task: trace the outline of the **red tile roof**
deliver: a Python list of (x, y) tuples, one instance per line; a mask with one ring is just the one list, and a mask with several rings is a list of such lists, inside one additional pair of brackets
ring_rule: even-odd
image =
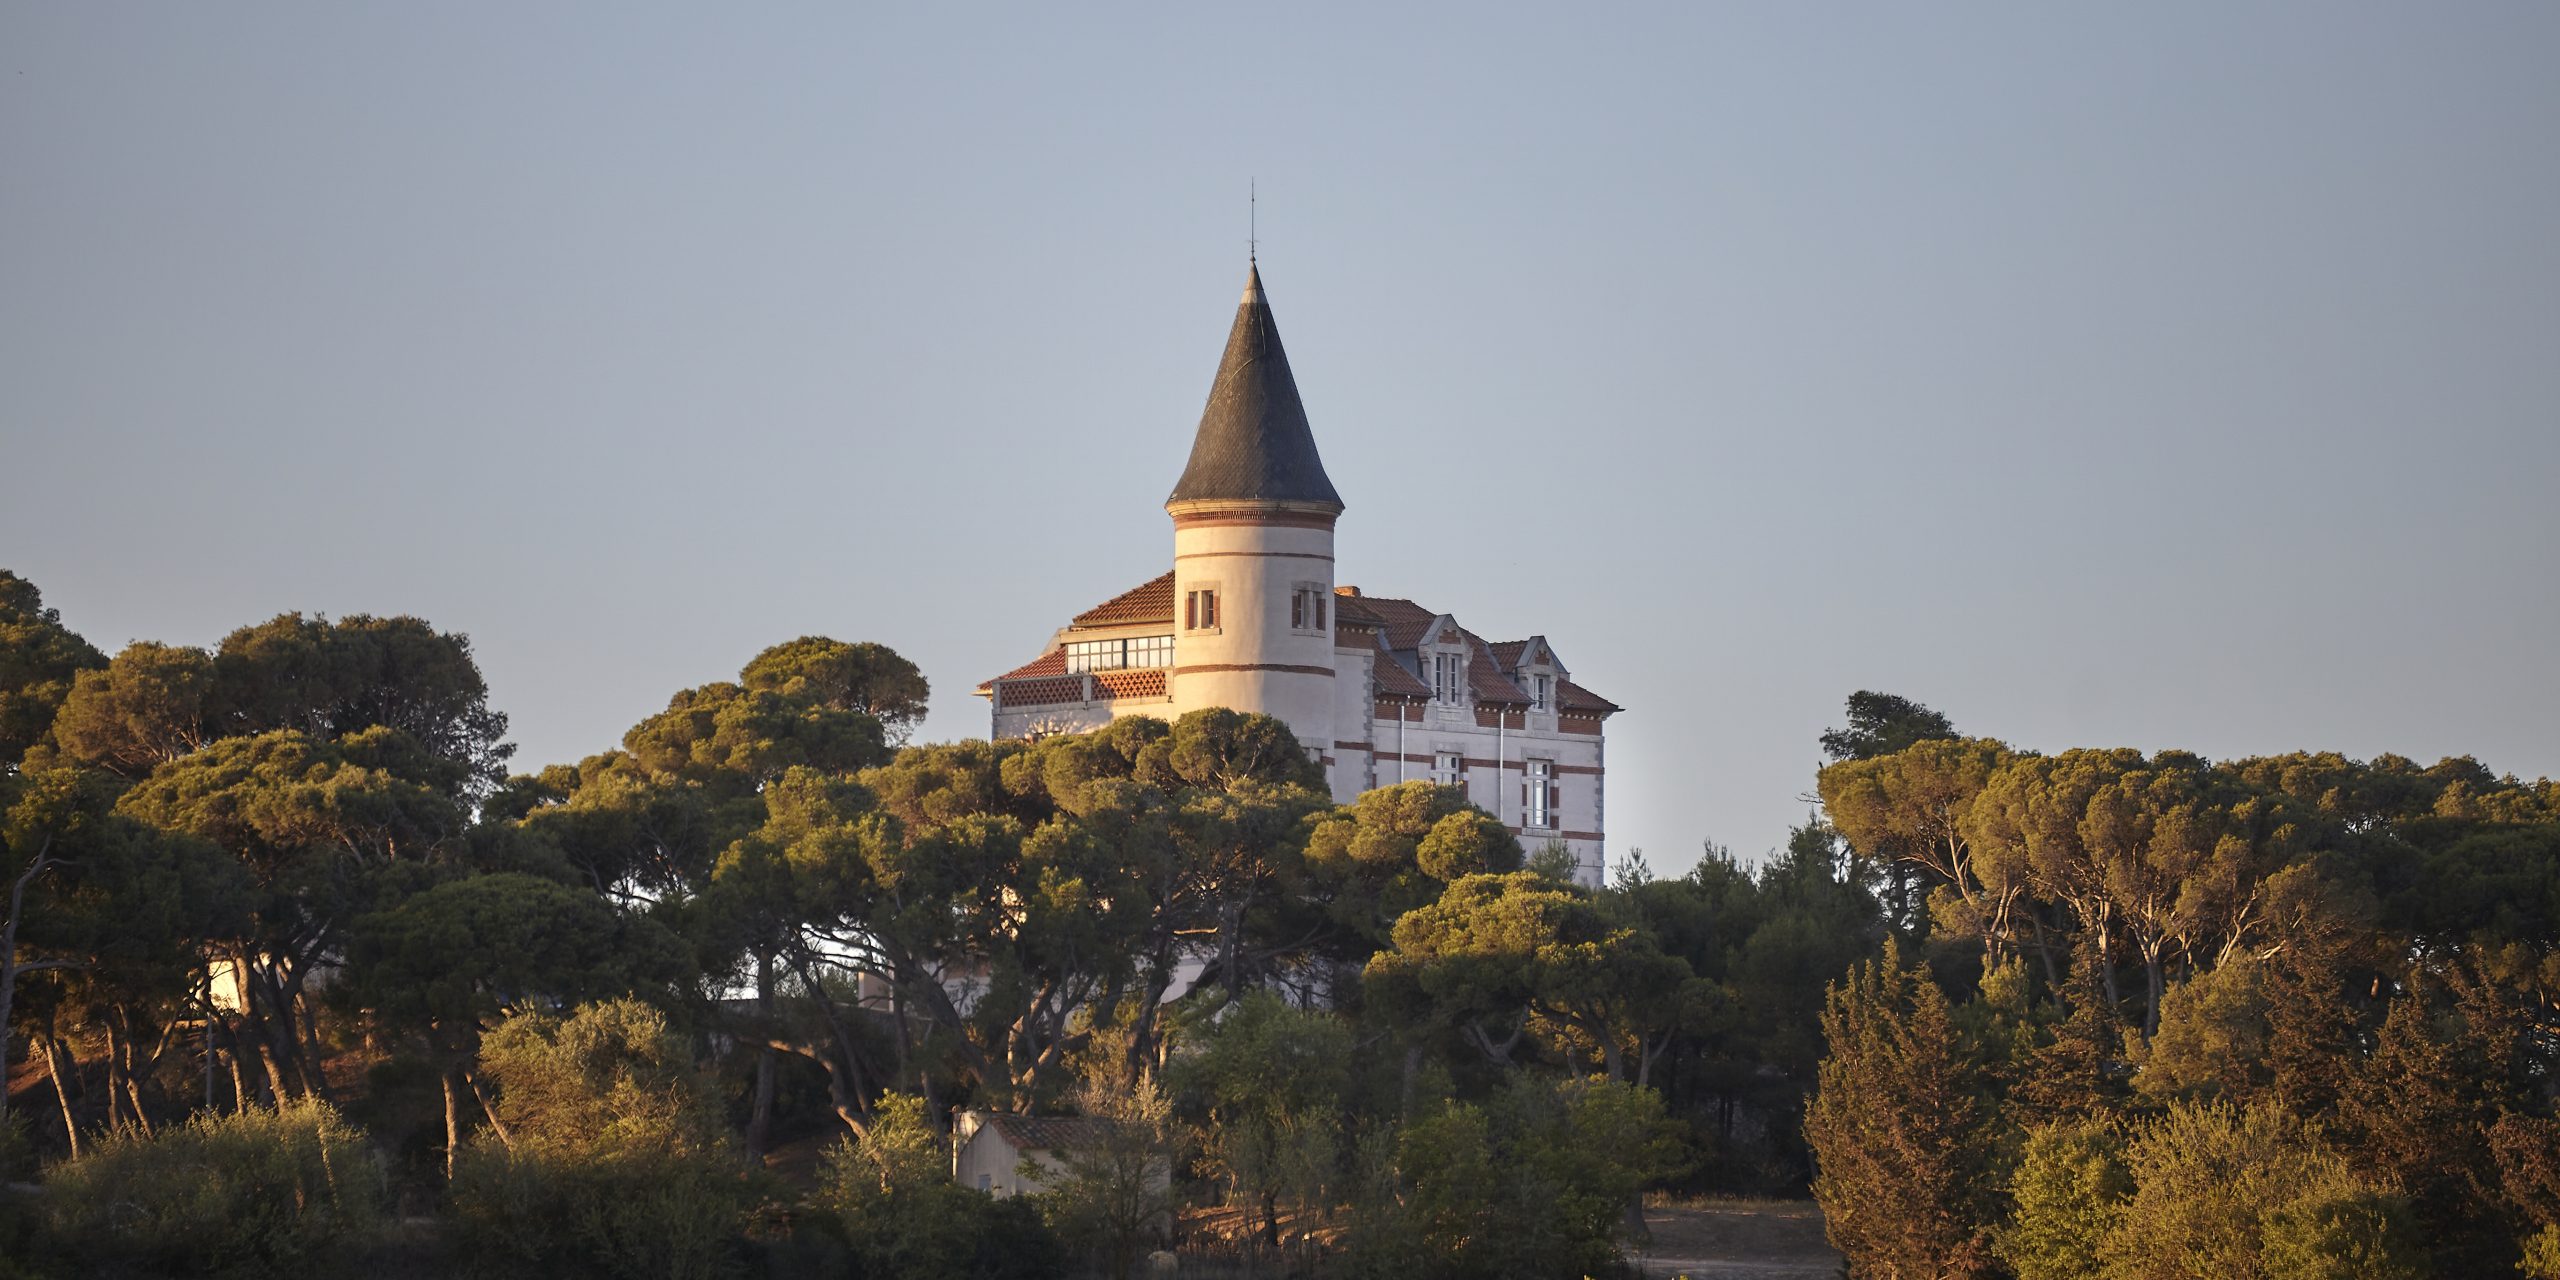
[(1337, 592), (1335, 603), (1335, 619), (1337, 626), (1355, 626), (1375, 629), (1383, 626), (1383, 621), (1376, 612), (1370, 609), (1363, 597)]
[[(1390, 650), (1412, 650), (1440, 615), (1408, 599), (1336, 593), (1335, 618), (1339, 625), (1376, 628), (1376, 680), (1380, 696), (1429, 698), (1434, 690), (1395, 660)], [(1533, 698), (1509, 677), (1531, 640), (1488, 643), (1462, 627), (1455, 630), (1471, 650), (1467, 679), (1474, 700), (1499, 705), (1528, 705)], [(1066, 675), (1064, 650), (1053, 650), (978, 687), (977, 692), (987, 695), (998, 680), (1008, 682), (1002, 702), (1010, 706), (1084, 701), (1082, 677)], [(1169, 571), (1076, 616), (1074, 626), (1082, 628), (1173, 621), (1173, 574)], [(1168, 672), (1158, 667), (1094, 672), (1094, 700), (1166, 696)], [(1558, 709), (1607, 715), (1623, 708), (1568, 680), (1559, 680), (1556, 701)]]
[(1427, 700), (1432, 694), (1430, 687), (1404, 668), (1387, 649), (1381, 636), (1374, 663), (1378, 692), (1383, 696), (1400, 696)]
[[(1502, 704), (1528, 704), (1532, 696), (1508, 677), (1530, 640), (1490, 644), (1461, 627), (1458, 632), (1470, 646), (1469, 685), (1476, 700)], [(1408, 650), (1415, 648), (1440, 615), (1408, 599), (1362, 595), (1357, 601), (1382, 620), (1381, 645), (1389, 649)], [(1623, 708), (1566, 680), (1560, 683), (1558, 707), (1607, 713)]]
[(1410, 600), (1362, 595), (1358, 600), (1384, 626), (1384, 638), (1388, 647), (1394, 649), (1413, 649), (1438, 615)]
[(1077, 629), (1154, 622), (1171, 623), (1174, 618), (1174, 573), (1169, 570), (1161, 575), (1115, 596), (1075, 616), (1070, 624)]
[(1620, 706), (1588, 690), (1569, 680), (1560, 680), (1558, 688), (1557, 702), (1560, 710), (1596, 712), (1603, 715), (1623, 710)]
[(1460, 633), (1470, 644), (1469, 676), (1470, 688), (1477, 701), (1485, 702), (1526, 705), (1534, 701), (1528, 693), (1512, 681), (1496, 666), (1489, 648), (1478, 638), (1462, 629)]
[(1019, 679), (1039, 676), (1060, 675), (1066, 673), (1064, 649), (1052, 649), (1029, 662), (995, 678), (999, 680)]

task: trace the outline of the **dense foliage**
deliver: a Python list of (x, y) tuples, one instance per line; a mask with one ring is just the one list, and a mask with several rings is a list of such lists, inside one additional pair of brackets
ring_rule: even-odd
[[(1649, 1191), (1815, 1195), (1859, 1276), (2560, 1275), (2560, 1129), (2551, 1104), (2560, 935), (2560, 791), (2455, 762), (2019, 752), (1904, 698), (1861, 692), (1823, 742), (1822, 812), (1752, 866), (1711, 845), (1688, 875), (1657, 879), (1635, 853), (1598, 889), (1447, 787), (1407, 782), (1336, 804), (1307, 753), (1276, 720), (1216, 710), (1028, 741), (910, 744), (930, 693), (916, 666), (882, 646), (803, 636), (751, 656), (735, 678), (679, 691), (604, 752), (519, 774), (466, 639), (414, 618), (278, 616), (204, 649), (140, 642), (109, 659), (68, 630), (26, 581), (0, 573), (0, 1051), (14, 1087), (1, 1102), (0, 1275), (256, 1272), (622, 1276), (1130, 1274), (1171, 1243), (1325, 1275), (1429, 1277), (1603, 1275), (1643, 1232)], [(1038, 1194), (995, 1199), (953, 1181), (955, 1111), (1075, 1118), (1077, 1139), (1023, 1166)]]
[(1825, 1021), (1829, 1050), (1807, 1128), (1821, 1166), (1813, 1187), (1856, 1276), (2104, 1277), (2549, 1275), (2560, 1133), (2553, 1114), (2560, 1022), (2560, 787), (2500, 777), (2467, 758), (2433, 765), (2310, 754), (2213, 762), (2186, 753), (2076, 750), (2045, 756), (1953, 734), (1940, 718), (1895, 748), (1835, 760), (1818, 779), (1828, 813), (1862, 859), (1893, 870), (1899, 945), (1833, 988)]

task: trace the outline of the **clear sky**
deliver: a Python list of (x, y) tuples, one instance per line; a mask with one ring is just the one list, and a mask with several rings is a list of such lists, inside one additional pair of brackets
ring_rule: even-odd
[(1263, 270), (1344, 516), (1340, 580), (1431, 604), (1492, 639), (1546, 633), (1579, 680), (1630, 708), (1610, 726), (1608, 830), (1674, 872), (1710, 837), (1756, 857), (1804, 815), (1821, 732), (1855, 688), (1894, 691), (2019, 745), (2474, 754), (2503, 772), (2560, 773), (2560, 5), (2454, 4), (1395, 6), (70, 5), (0, 5), (0, 556), (105, 649), (139, 638), (201, 644), (280, 611), (414, 613), (471, 636), (527, 766), (600, 751), (679, 688), (731, 676), (759, 647), (808, 632), (886, 642), (921, 663), (937, 689), (928, 738), (984, 733), (976, 682), (1028, 659), (1066, 615), (1163, 570), (1171, 547), (1161, 503), (1181, 468), (1244, 274), (1247, 183), (1259, 182)]

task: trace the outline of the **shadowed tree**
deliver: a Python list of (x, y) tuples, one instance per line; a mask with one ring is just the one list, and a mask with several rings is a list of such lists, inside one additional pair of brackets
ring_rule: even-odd
[(1832, 761), (1864, 760), (1894, 754), (1922, 741), (1958, 737), (1948, 717), (1915, 701), (1890, 694), (1861, 690), (1850, 695), (1846, 702), (1848, 727), (1826, 730), (1819, 739), (1825, 755)]
[(502, 742), (508, 719), (488, 706), (487, 687), (464, 634), (440, 632), (422, 618), (351, 615), (335, 622), (290, 612), (229, 634), (214, 654), (214, 687), (206, 706), (208, 739), (287, 729), (324, 739), (347, 737), (377, 725), (400, 731), (427, 753), (458, 768), (459, 793), (482, 797), (502, 781), (513, 746)]
[(458, 1092), (467, 1088), (485, 1111), (491, 1104), (475, 1065), (483, 1034), (511, 1015), (615, 996), (656, 995), (689, 974), (681, 941), (648, 918), (620, 914), (592, 893), (521, 873), (474, 875), (431, 887), (354, 923), (346, 973), (349, 996), (386, 1025), (423, 1036), (440, 1071), (445, 1111), (446, 1171), (449, 1178), (462, 1129)]
[(66, 758), (134, 779), (207, 743), (206, 704), (214, 689), (214, 660), (202, 650), (137, 641), (119, 653), (104, 669), (80, 672), (54, 723), (52, 733)]
[(78, 672), (106, 666), (106, 657), (81, 637), (61, 625), (58, 611), (44, 607), (40, 591), (32, 582), (0, 568), (0, 770), (14, 765), (30, 746), (44, 739)]
[(749, 691), (772, 692), (838, 711), (858, 711), (872, 716), (882, 724), (891, 743), (902, 746), (926, 712), (930, 686), (917, 666), (886, 646), (870, 642), (846, 643), (822, 637), (804, 637), (765, 649), (742, 670), (741, 681)]
[(456, 795), (461, 766), (427, 753), (396, 730), (372, 727), (333, 744), (291, 729), (222, 740), (160, 766), (119, 800), (117, 812), (163, 829), (188, 833), (220, 847), (235, 858), (253, 884), (254, 925), (248, 942), (227, 959), (244, 984), (250, 1048), (274, 1095), (326, 1092), (320, 1069), (316, 1012), (305, 997), (311, 975), (342, 954), (347, 923), (376, 906), (406, 872), (455, 857), (463, 849), (467, 812)]

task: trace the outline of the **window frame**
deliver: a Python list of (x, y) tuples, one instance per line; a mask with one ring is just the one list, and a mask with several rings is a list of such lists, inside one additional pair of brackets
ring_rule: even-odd
[(1521, 825), (1523, 829), (1554, 830), (1560, 825), (1561, 794), (1555, 760), (1530, 756), (1523, 761)]
[(1222, 630), (1219, 603), (1220, 583), (1192, 583), (1186, 590), (1183, 618), (1184, 631), (1206, 633), (1217, 633)]
[(1290, 618), (1292, 631), (1303, 634), (1318, 635), (1329, 634), (1328, 625), (1327, 599), (1332, 594), (1326, 584), (1310, 581), (1300, 581), (1292, 584)]

